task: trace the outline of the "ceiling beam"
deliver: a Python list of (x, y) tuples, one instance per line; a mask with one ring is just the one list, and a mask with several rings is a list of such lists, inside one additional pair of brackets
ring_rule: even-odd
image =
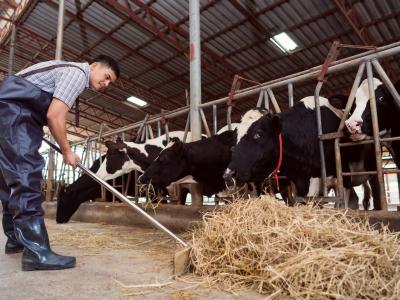
[[(154, 35), (158, 37), (167, 44), (177, 50), (188, 58), (189, 56), (188, 45), (189, 37), (189, 33), (177, 26), (172, 22), (165, 18), (152, 8), (148, 6), (140, 0), (130, 0), (135, 4), (141, 8), (146, 13), (147, 19), (131, 10), (129, 6), (120, 4), (117, 0), (105, 0), (104, 2), (113, 8), (118, 12), (128, 17), (145, 29)], [(224, 60), (224, 58), (210, 49), (203, 45), (201, 48), (202, 52), (202, 66), (207, 66), (215, 72), (215, 75), (230, 82), (235, 74), (239, 74), (239, 70)], [(158, 19), (158, 23), (150, 21), (156, 19)], [(162, 26), (161, 28), (156, 25)]]
[[(100, 34), (102, 37), (99, 42), (106, 40), (104, 39), (108, 39), (113, 42), (114, 42), (119, 46), (124, 49), (128, 51), (132, 51), (133, 49), (111, 36), (112, 32), (110, 33), (105, 32), (93, 25), (83, 20), (80, 16), (75, 14), (71, 12), (66, 9), (65, 13), (68, 17), (73, 19), (77, 21), (77, 22), (86, 26), (92, 30)], [(169, 102), (174, 104), (176, 106), (170, 107), (164, 107), (162, 108), (169, 109), (173, 109), (182, 106), (182, 104), (178, 103), (171, 99), (169, 99)], [(58, 8), (58, 5), (53, 2), (49, 0), (44, 0), (45, 3), (55, 10)], [(140, 56), (148, 62), (156, 66), (156, 63), (149, 58), (143, 54), (138, 53), (136, 54)], [(76, 56), (80, 58), (82, 58), (84, 55), (77, 54)], [(127, 81), (133, 80), (130, 76)], [(165, 106), (168, 103), (164, 103)]]
[[(373, 46), (377, 46), (377, 42), (374, 39), (370, 34), (368, 30), (368, 26), (361, 23), (361, 18), (353, 4), (352, 1), (344, 0), (334, 0), (335, 5), (341, 14), (346, 20), (350, 25), (352, 29), (356, 34), (361, 41), (362, 45)], [(387, 62), (387, 60), (381, 60), (384, 67), (388, 72), (389, 77), (393, 78), (394, 72), (390, 65)]]
[(347, 0), (334, 0), (335, 5), (340, 13), (344, 17), (361, 41), (363, 45), (373, 46), (374, 44), (373, 38), (370, 35), (366, 26), (362, 25), (359, 15), (351, 2)]

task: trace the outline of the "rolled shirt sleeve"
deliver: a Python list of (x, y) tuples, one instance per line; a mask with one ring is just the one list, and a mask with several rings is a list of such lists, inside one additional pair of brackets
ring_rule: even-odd
[(86, 76), (84, 72), (77, 68), (73, 67), (67, 67), (69, 68), (64, 68), (62, 72), (59, 72), (55, 79), (55, 89), (53, 95), (53, 97), (58, 99), (65, 103), (70, 109), (79, 95), (84, 91), (86, 84)]

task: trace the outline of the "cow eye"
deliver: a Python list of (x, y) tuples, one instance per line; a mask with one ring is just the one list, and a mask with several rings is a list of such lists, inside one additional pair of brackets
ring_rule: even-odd
[(254, 136), (255, 141), (256, 140), (260, 138), (261, 137), (261, 133), (258, 131), (257, 131)]

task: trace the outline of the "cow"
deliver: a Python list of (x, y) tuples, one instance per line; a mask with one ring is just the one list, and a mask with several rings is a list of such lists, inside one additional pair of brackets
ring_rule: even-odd
[[(234, 149), (231, 162), (224, 174), (224, 180), (231, 185), (234, 179), (240, 182), (245, 182), (257, 180), (261, 177), (268, 177), (277, 169), (280, 155), (282, 155), (282, 163), (279, 168), (281, 173), (286, 175), (295, 185), (298, 195), (303, 197), (316, 192), (321, 171), (315, 110), (314, 109), (314, 96), (304, 98), (291, 108), (279, 114), (267, 114), (251, 124), (242, 136), (238, 137), (238, 143)], [(342, 149), (343, 171), (358, 171), (371, 170), (370, 160), (364, 160), (364, 157), (371, 157), (373, 148), (369, 146), (362, 146), (357, 150), (350, 151), (346, 148)], [(320, 97), (321, 112), (323, 123), (323, 133), (333, 132), (337, 130), (342, 116), (342, 111), (332, 106), (326, 98)], [(335, 161), (333, 145), (333, 141), (328, 141), (323, 144), (326, 161), (327, 176), (335, 176)], [(364, 176), (353, 176), (349, 178), (344, 178), (344, 184), (346, 188), (359, 185), (368, 179)], [(352, 208), (358, 208), (358, 203), (351, 203)], [(345, 197), (349, 197), (351, 190), (348, 190)], [(280, 147), (280, 135), (282, 139), (282, 147)], [(360, 154), (362, 148), (364, 156)]]
[[(369, 98), (368, 79), (364, 79), (356, 91), (354, 104), (352, 108), (350, 117), (345, 122), (346, 128), (352, 140), (360, 140), (373, 135), (371, 109), (370, 111)], [(400, 136), (400, 124), (398, 121), (398, 117), (400, 114), (400, 110), (388, 88), (377, 78), (373, 78), (372, 81), (375, 95), (379, 129), (381, 137), (387, 133), (389, 133), (392, 137)], [(400, 168), (400, 141), (393, 141), (383, 143), (390, 152), (397, 167)], [(372, 178), (371, 186), (373, 194), (375, 195), (379, 194), (378, 183), (376, 176)], [(373, 197), (374, 201), (374, 209), (380, 209), (380, 202), (378, 201), (378, 197)], [(394, 86), (397, 91), (400, 91), (400, 81), (397, 81)]]
[[(165, 147), (167, 143), (165, 135), (152, 139), (150, 139), (143, 143), (124, 142), (120, 139), (115, 142), (107, 141), (106, 145), (108, 149), (106, 157), (97, 172), (96, 175), (105, 180), (109, 180), (130, 172), (134, 170), (142, 172), (146, 169)], [(169, 133), (169, 138), (177, 138), (183, 141), (184, 131), (175, 131)], [(191, 134), (190, 131), (187, 135), (187, 141), (191, 141)]]
[(177, 180), (185, 176), (190, 175), (203, 186), (203, 194), (209, 196), (222, 190), (225, 186), (222, 176), (223, 172), (230, 160), (231, 154), (231, 148), (236, 144), (236, 136), (235, 131), (226, 131), (218, 135), (186, 144), (177, 139), (173, 138), (170, 143), (160, 154), (144, 173), (139, 178), (139, 182), (143, 184), (147, 184), (151, 182), (155, 187), (164, 187)]
[[(120, 139), (117, 139), (116, 142), (108, 141), (105, 143), (108, 148), (107, 154), (102, 157), (102, 163), (100, 163), (100, 159), (96, 160), (90, 169), (91, 171), (104, 180), (117, 179), (124, 175), (136, 170), (141, 172), (146, 169), (157, 156), (165, 146), (167, 141), (165, 135), (156, 138), (147, 140), (145, 143), (134, 143), (124, 142)], [(67, 187), (60, 189), (57, 199), (57, 206), (56, 221), (59, 223), (67, 223), (79, 207), (81, 203), (98, 198), (101, 194), (101, 188), (99, 184), (84, 173), (73, 183)], [(185, 132), (181, 131), (174, 131), (169, 134), (170, 137), (183, 138)], [(190, 133), (188, 133), (188, 139), (190, 139)], [(133, 187), (133, 183), (129, 186)]]
[[(178, 140), (174, 140), (161, 152), (159, 156), (144, 173), (139, 178), (139, 182), (143, 184), (151, 183), (155, 186), (159, 186), (163, 187), (187, 175), (192, 175), (194, 179), (202, 185), (203, 189), (203, 194), (209, 196), (222, 192), (225, 188), (225, 184), (222, 175), (230, 160), (232, 147), (236, 146), (237, 138), (237, 128), (239, 124), (233, 122), (232, 126), (233, 130), (222, 131), (228, 128), (224, 126), (219, 132), (224, 131), (212, 137), (198, 141), (184, 144)], [(264, 115), (261, 109), (254, 109), (245, 113), (241, 120), (241, 124), (246, 124), (258, 116)]]
[[(78, 179), (67, 187), (61, 186), (58, 192), (57, 200), (56, 223), (67, 223), (79, 207), (81, 203), (85, 202), (89, 200), (95, 200), (101, 196), (101, 188), (99, 184), (89, 176), (83, 173)], [(97, 172), (100, 166), (100, 158), (95, 160), (93, 164), (90, 168), (93, 173)], [(107, 201), (111, 201), (112, 197), (110, 192), (106, 191), (106, 197)], [(115, 178), (117, 184), (123, 181), (122, 176)], [(129, 187), (128, 193), (132, 193), (134, 186), (132, 183)], [(125, 176), (125, 180), (127, 179), (127, 175), (122, 175)], [(104, 159), (105, 155), (101, 158)]]
[[(388, 131), (393, 136), (400, 136), (400, 123), (398, 119), (400, 115), (400, 110), (395, 101), (396, 101), (385, 85), (377, 78), (373, 78), (373, 89), (375, 93), (376, 102), (379, 125), (379, 130), (382, 132)], [(352, 137), (356, 136), (360, 139), (365, 138), (366, 135), (373, 136), (371, 112), (369, 104), (369, 99), (368, 80), (364, 79), (356, 91), (354, 107), (352, 110), (351, 116), (345, 121), (346, 127)], [(398, 168), (400, 168), (400, 141), (393, 141), (388, 147)], [(400, 81), (397, 81), (394, 86), (397, 91), (400, 91)]]

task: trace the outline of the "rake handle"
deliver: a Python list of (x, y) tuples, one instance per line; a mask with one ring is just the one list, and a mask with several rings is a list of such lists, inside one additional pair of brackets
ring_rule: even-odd
[[(154, 226), (161, 230), (184, 247), (188, 247), (188, 244), (173, 233), (163, 225), (147, 213), (134, 203), (128, 199), (117, 190), (106, 182), (80, 163), (78, 163), (77, 166), (95, 181), (102, 185), (113, 194), (122, 201), (126, 203), (144, 217)], [(46, 143), (62, 155), (61, 149), (56, 145), (52, 142), (45, 138), (43, 139)]]

